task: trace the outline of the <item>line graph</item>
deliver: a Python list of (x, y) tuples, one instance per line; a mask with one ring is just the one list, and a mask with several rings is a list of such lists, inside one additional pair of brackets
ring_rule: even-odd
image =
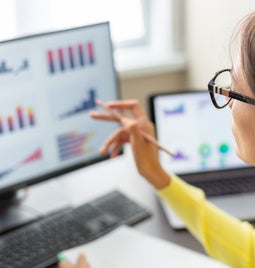
[(16, 163), (9, 167), (3, 170), (0, 170), (0, 180), (21, 168), (24, 166), (28, 165), (34, 162), (36, 162), (42, 159), (42, 150), (39, 148), (37, 148), (29, 154), (24, 158), (16, 162)]

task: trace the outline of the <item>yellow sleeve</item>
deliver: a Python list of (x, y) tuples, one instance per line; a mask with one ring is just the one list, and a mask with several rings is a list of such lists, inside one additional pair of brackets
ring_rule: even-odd
[(252, 225), (246, 222), (243, 222), (229, 215), (213, 205), (213, 204), (207, 201), (203, 191), (186, 183), (176, 176), (171, 174), (171, 181), (170, 185), (158, 191), (158, 193), (173, 209), (186, 224), (187, 227), (194, 236), (201, 242), (208, 254), (217, 259), (232, 267), (241, 268), (255, 267), (255, 256), (254, 251), (255, 233)]

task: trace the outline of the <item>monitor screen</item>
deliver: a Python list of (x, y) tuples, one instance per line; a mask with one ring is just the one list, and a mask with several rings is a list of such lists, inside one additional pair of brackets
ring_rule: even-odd
[(110, 26), (108, 22), (98, 24), (36, 35), (0, 42), (0, 193), (16, 190), (27, 185), (38, 182), (69, 171), (100, 161), (109, 157), (100, 155), (99, 150), (105, 139), (118, 126), (113, 123), (104, 123), (91, 119), (89, 115), (90, 110), (98, 109), (95, 104), (95, 98), (105, 101), (118, 99), (118, 84), (113, 59), (113, 52), (110, 31)]

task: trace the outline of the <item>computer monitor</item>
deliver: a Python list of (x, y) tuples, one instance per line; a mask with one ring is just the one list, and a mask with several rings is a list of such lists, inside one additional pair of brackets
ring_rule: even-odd
[(21, 188), (91, 164), (109, 158), (100, 154), (99, 150), (107, 136), (117, 128), (117, 124), (99, 122), (90, 118), (89, 111), (99, 109), (94, 102), (96, 98), (105, 101), (119, 99), (118, 83), (113, 60), (113, 49), (111, 39), (109, 22), (103, 22), (97, 24), (29, 36), (6, 41), (0, 43), (0, 200)]

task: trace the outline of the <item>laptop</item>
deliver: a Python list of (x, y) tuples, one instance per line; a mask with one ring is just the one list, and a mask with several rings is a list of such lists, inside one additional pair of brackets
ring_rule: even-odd
[[(204, 190), (207, 197), (210, 201), (227, 212), (236, 217), (245, 220), (253, 221), (255, 217), (255, 167), (248, 166), (237, 157), (235, 150), (235, 143), (231, 129), (231, 111), (228, 107), (219, 110), (214, 108), (207, 90), (189, 90), (174, 92), (152, 94), (148, 99), (148, 106), (151, 120), (154, 121), (158, 142), (174, 153), (173, 158), (163, 152), (159, 152), (160, 161), (165, 170), (179, 175), (183, 180)], [(160, 200), (163, 209), (171, 226), (175, 229), (185, 228), (185, 225), (164, 201)]]

